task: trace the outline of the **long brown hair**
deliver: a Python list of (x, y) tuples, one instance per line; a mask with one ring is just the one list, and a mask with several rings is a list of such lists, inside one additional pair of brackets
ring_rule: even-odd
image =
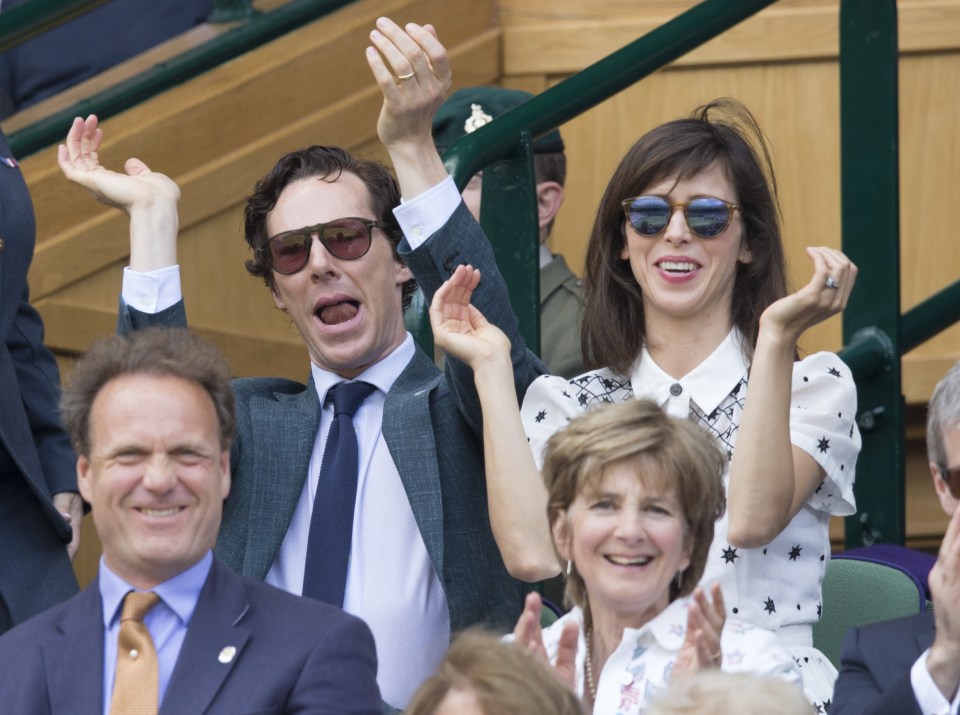
[(625, 219), (620, 202), (639, 194), (652, 185), (669, 178), (688, 179), (714, 166), (719, 166), (735, 190), (743, 225), (743, 238), (753, 260), (748, 264), (738, 263), (733, 292), (731, 313), (734, 324), (745, 337), (744, 349), (751, 358), (758, 334), (760, 314), (773, 302), (788, 294), (776, 183), (767, 142), (754, 117), (744, 105), (733, 99), (718, 99), (696, 109), (689, 118), (675, 120), (659, 126), (642, 136), (629, 150), (614, 173), (600, 201), (587, 250), (584, 280), (584, 317), (581, 324), (581, 341), (585, 364), (590, 367), (608, 366), (625, 376), (642, 349), (645, 338), (643, 295), (628, 261), (619, 258), (625, 242)]

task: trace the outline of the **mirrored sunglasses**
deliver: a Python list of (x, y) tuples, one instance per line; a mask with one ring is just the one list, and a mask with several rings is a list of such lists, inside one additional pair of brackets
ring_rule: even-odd
[(369, 251), (371, 244), (371, 236), (373, 228), (385, 228), (388, 224), (379, 221), (350, 217), (280, 233), (268, 239), (259, 251), (266, 264), (276, 272), (285, 275), (296, 273), (307, 264), (315, 235), (329, 253), (335, 257), (344, 260), (355, 260), (361, 258)]
[(713, 238), (722, 234), (730, 223), (733, 211), (738, 210), (738, 205), (713, 197), (700, 197), (684, 202), (670, 202), (660, 196), (639, 196), (622, 201), (623, 210), (632, 227), (641, 235), (650, 237), (658, 235), (665, 230), (670, 221), (673, 211), (678, 207), (683, 208), (686, 222), (691, 232), (702, 238)]

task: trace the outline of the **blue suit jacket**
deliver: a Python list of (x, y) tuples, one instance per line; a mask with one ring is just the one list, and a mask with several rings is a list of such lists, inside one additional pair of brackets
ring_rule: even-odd
[(915, 698), (910, 680), (910, 670), (917, 658), (932, 644), (934, 636), (934, 616), (931, 610), (919, 614), (849, 630), (845, 637), (841, 654), (841, 671), (835, 686), (831, 715), (922, 715)]
[[(19, 169), (0, 162), (0, 501), (0, 591), (15, 624), (71, 596), (78, 588), (64, 548), (72, 533), (52, 504), (52, 493), (76, 490), (75, 457), (59, 419), (59, 376), (56, 362), (43, 343), (43, 323), (29, 303), (27, 275), (34, 248), (35, 218), (27, 188)], [(11, 157), (6, 139), (0, 131), (0, 156)]]
[[(431, 561), (446, 592), (452, 632), (480, 622), (501, 629), (511, 629), (520, 613), (526, 587), (507, 574), (492, 534), (488, 518), (482, 444), (482, 417), (471, 369), (449, 358), (442, 373), (419, 348), (385, 398), (383, 434), (400, 475)], [(230, 567), (249, 576), (264, 578), (277, 554), (302, 491), (320, 419), (320, 405), (314, 386), (281, 379), (235, 379), (239, 423), (231, 454), (233, 481), (217, 543), (217, 555)], [(429, 303), (438, 288), (460, 264), (468, 263), (482, 270), (482, 280), (474, 296), (474, 304), (510, 337), (517, 395), (521, 400), (529, 383), (545, 370), (540, 360), (526, 349), (491, 249), (479, 226), (462, 203), (442, 230), (413, 252), (405, 240), (400, 247), (401, 257), (415, 275)], [(123, 331), (156, 324), (185, 324), (183, 303), (152, 316), (122, 305), (119, 329)]]
[[(160, 715), (215, 715), (303, 713), (338, 715), (379, 715), (381, 706), (376, 681), (376, 658), (373, 638), (364, 622), (326, 604), (295, 596), (234, 573), (215, 560), (203, 587), (160, 709)], [(23, 715), (102, 715), (103, 651), (104, 628), (97, 580), (77, 595), (0, 637), (0, 698), (3, 711)], [(234, 646), (237, 654), (227, 664), (218, 660), (222, 648)]]

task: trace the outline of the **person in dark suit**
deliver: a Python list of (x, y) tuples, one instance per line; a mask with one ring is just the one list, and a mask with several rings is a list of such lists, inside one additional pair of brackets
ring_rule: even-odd
[[(335, 411), (325, 398), (346, 381), (363, 381), (376, 387), (353, 417), (358, 443), (357, 486), (348, 503), (354, 519), (339, 604), (368, 622), (378, 645), (380, 689), (387, 707), (401, 709), (442, 659), (452, 634), (478, 622), (507, 631), (519, 616), (526, 587), (508, 575), (490, 528), (483, 463), (481, 410), (469, 367), (449, 359), (442, 374), (406, 333), (402, 316), (416, 280), (428, 299), (460, 264), (473, 264), (484, 276), (475, 297), (483, 312), (510, 337), (517, 399), (544, 367), (523, 343), (489, 244), (463, 204), (442, 216), (420, 208), (436, 192), (460, 198), (433, 145), (429, 123), (451, 82), (446, 53), (430, 26), (401, 28), (381, 19), (366, 54), (385, 99), (377, 128), (396, 169), (399, 186), (384, 167), (332, 147), (312, 147), (285, 155), (257, 185), (245, 210), (245, 237), (254, 254), (247, 269), (264, 280), (278, 306), (298, 327), (311, 361), (307, 384), (268, 378), (236, 380), (239, 420), (232, 451), (233, 489), (217, 541), (217, 554), (233, 569), (299, 594), (318, 573), (309, 548), (327, 438)], [(126, 162), (127, 176), (101, 168), (95, 154), (102, 137), (94, 118), (76, 121), (59, 156), (66, 177), (91, 190), (102, 201), (124, 208), (131, 216), (131, 262), (124, 279), (121, 330), (186, 322), (176, 271), (176, 185), (136, 160)]]
[[(110, 0), (99, 6), (0, 53), (0, 119), (31, 106), (117, 65), (206, 21), (212, 10), (212, 0), (174, 0), (162, 3), (151, 0)], [(30, 0), (3, 0), (1, 10), (6, 11), (24, 4)]]
[(11, 153), (5, 136), (0, 132), (0, 597), (0, 633), (76, 593), (78, 586), (69, 560), (77, 550), (83, 509), (76, 485), (73, 450), (59, 420), (57, 405), (60, 393), (59, 373), (55, 360), (43, 342), (43, 324), (38, 313), (30, 306), (27, 276), (34, 249), (35, 224), (32, 203), (17, 162)]
[(929, 464), (935, 490), (945, 513), (951, 517), (938, 557), (929, 577), (934, 609), (920, 614), (851, 630), (846, 634), (841, 653), (841, 671), (835, 686), (831, 715), (926, 715), (955, 712), (960, 700), (960, 536), (960, 424), (960, 366), (958, 362), (935, 387), (929, 404), (926, 436)]
[[(223, 500), (230, 491), (230, 446), (236, 421), (228, 365), (213, 346), (181, 329), (155, 329), (99, 340), (80, 361), (63, 399), (64, 419), (79, 456), (76, 467), (81, 495), (91, 504), (103, 552), (97, 579), (78, 595), (0, 636), (0, 700), (6, 713), (105, 715), (151, 705), (159, 713), (350, 713), (369, 715), (380, 713), (374, 642), (365, 623), (325, 603), (296, 597), (261, 582), (235, 574), (212, 557), (211, 548), (220, 523)], [(160, 598), (142, 618), (150, 637), (129, 651), (120, 617), (128, 618), (126, 602), (146, 591)], [(143, 673), (124, 709), (118, 701), (126, 691), (125, 668), (153, 659), (153, 674)]]

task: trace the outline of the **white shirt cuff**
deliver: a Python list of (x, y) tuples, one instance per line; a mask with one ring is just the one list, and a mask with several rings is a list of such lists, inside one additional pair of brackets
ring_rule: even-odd
[(182, 297), (179, 268), (177, 264), (145, 273), (133, 271), (128, 267), (124, 268), (121, 294), (124, 301), (127, 305), (144, 313), (154, 314), (166, 309), (180, 301)]
[(452, 178), (448, 175), (444, 180), (419, 195), (395, 208), (394, 213), (399, 225), (412, 249), (416, 249), (445, 224), (460, 204), (461, 197)]
[(930, 652), (928, 648), (915, 662), (910, 671), (911, 684), (915, 698), (923, 715), (949, 715), (957, 712), (957, 700), (953, 703), (948, 702), (935, 683), (927, 668), (927, 659)]

